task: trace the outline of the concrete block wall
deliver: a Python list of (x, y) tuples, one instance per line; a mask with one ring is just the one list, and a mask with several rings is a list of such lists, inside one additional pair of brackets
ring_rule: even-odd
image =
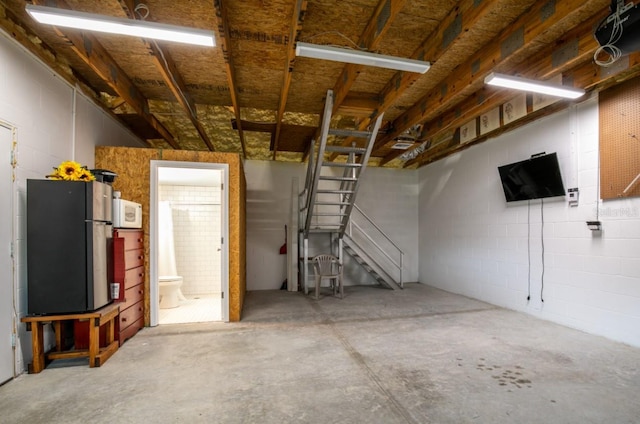
[[(462, 294), (636, 346), (640, 346), (640, 198), (599, 201), (598, 143), (599, 139), (597, 98), (593, 98), (565, 110), (420, 169), (419, 231), (420, 235), (420, 282)], [(498, 166), (521, 160), (543, 151), (549, 153), (557, 151), (565, 188), (579, 188), (579, 207), (570, 207), (565, 197), (551, 199), (506, 203), (497, 171)], [(597, 234), (587, 229), (586, 222), (597, 217), (603, 222), (603, 233)]]
[[(290, 212), (292, 178), (297, 178), (300, 190), (304, 187), (306, 172), (306, 164), (247, 160), (245, 164), (245, 172), (247, 183), (247, 290), (278, 289), (286, 277), (286, 255), (278, 255), (279, 248), (284, 242), (284, 227), (288, 221)], [(389, 234), (405, 253), (405, 281), (417, 281), (418, 273), (418, 234), (417, 230), (418, 202), (418, 173), (414, 170), (404, 170), (377, 168), (366, 168), (356, 202), (387, 234)], [(345, 263), (345, 285), (354, 284), (372, 284), (373, 280), (363, 272), (358, 272), (359, 265), (348, 262), (348, 257)]]
[[(7, 246), (13, 241), (16, 250), (14, 284), (16, 302), (15, 321), (27, 313), (26, 244), (26, 179), (41, 179), (52, 172), (52, 168), (65, 160), (75, 160), (91, 168), (94, 164), (93, 152), (96, 145), (115, 144), (133, 146), (142, 146), (142, 142), (86, 97), (17, 44), (0, 29), (0, 119), (3, 125), (11, 127), (15, 132), (15, 161), (12, 199), (13, 209), (7, 201), (0, 208), (0, 219), (14, 220), (14, 240), (1, 240), (0, 245)], [(21, 324), (17, 324), (16, 369), (23, 372), (31, 358), (31, 348), (30, 335)], [(54, 342), (48, 333), (46, 343), (50, 345)], [(0, 310), (1, 314), (13, 314), (13, 311)], [(11, 284), (2, 280), (1, 284)]]

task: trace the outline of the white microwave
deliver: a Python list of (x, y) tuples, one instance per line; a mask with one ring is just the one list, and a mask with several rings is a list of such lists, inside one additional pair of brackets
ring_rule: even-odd
[(114, 228), (142, 228), (142, 205), (138, 203), (120, 198), (115, 198), (113, 201), (113, 212), (112, 223)]

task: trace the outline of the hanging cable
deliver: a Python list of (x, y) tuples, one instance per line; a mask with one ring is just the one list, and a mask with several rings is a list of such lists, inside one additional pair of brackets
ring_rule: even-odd
[[(135, 6), (134, 11), (136, 13), (140, 16), (140, 19), (144, 21), (148, 17), (150, 13), (149, 9), (147, 5), (143, 3), (140, 3)], [(144, 10), (144, 13), (140, 12)]]
[(542, 258), (542, 262), (541, 285), (541, 290), (540, 294), (541, 302), (544, 302), (543, 296), (544, 288), (544, 275), (545, 271), (544, 250), (544, 216), (543, 209), (544, 201), (545, 200), (541, 199), (541, 236)]
[(527, 233), (528, 258), (528, 292), (527, 301), (530, 301), (531, 285), (531, 269), (530, 236), (530, 200), (528, 200), (527, 228), (528, 232)]
[[(603, 24), (606, 24), (610, 17), (612, 18), (612, 27), (610, 36), (608, 41), (597, 49), (594, 54), (594, 61), (597, 65), (606, 67), (611, 65), (617, 61), (623, 54), (620, 48), (615, 45), (620, 39), (623, 33), (623, 27), (620, 15), (620, 7), (616, 7), (614, 12), (603, 20), (598, 27), (598, 30), (603, 27)], [(609, 55), (608, 60), (599, 60), (598, 57), (603, 51)], [(613, 3), (611, 9), (613, 10)]]

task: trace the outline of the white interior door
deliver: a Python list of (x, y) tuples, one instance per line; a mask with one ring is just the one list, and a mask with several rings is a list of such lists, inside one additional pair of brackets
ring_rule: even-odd
[(0, 384), (14, 377), (14, 352), (12, 344), (13, 310), (14, 295), (13, 280), (13, 267), (11, 253), (11, 249), (13, 238), (12, 234), (13, 212), (12, 171), (11, 159), (12, 145), (12, 131), (0, 123), (0, 198), (8, 200), (1, 203), (0, 212)]

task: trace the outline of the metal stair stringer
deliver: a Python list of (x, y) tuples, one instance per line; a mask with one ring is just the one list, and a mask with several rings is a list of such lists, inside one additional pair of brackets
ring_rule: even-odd
[(345, 234), (343, 238), (343, 249), (380, 284), (385, 287), (395, 290), (403, 289), (402, 286), (380, 266), (367, 254), (365, 250), (358, 245), (349, 235)]
[[(330, 128), (334, 96), (332, 90), (328, 90), (325, 102), (325, 106), (320, 131), (320, 136), (317, 151), (312, 144), (310, 151), (317, 154), (311, 153), (309, 159), (308, 177), (305, 185), (306, 201), (304, 207), (305, 219), (303, 231), (306, 238), (310, 232), (322, 232), (335, 234), (340, 240), (343, 236), (352, 210), (354, 205), (361, 178), (366, 168), (383, 118), (382, 114), (377, 118), (370, 131), (365, 131), (336, 128)], [(352, 146), (328, 145), (326, 140), (330, 134), (339, 137), (352, 137), (366, 140), (363, 147)], [(333, 162), (325, 160), (325, 151), (348, 154), (348, 160), (344, 162)], [(341, 175), (335, 169), (343, 169)]]

